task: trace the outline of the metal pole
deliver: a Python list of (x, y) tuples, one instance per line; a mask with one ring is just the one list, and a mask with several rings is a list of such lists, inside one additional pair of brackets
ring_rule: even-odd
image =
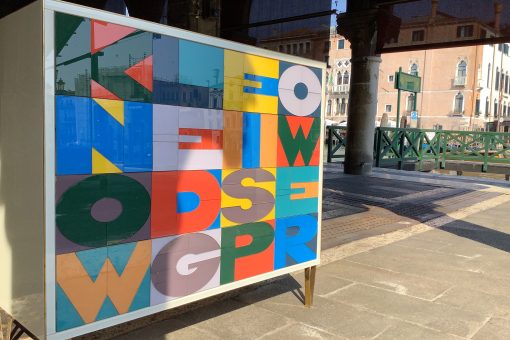
[[(400, 109), (401, 95), (401, 91), (397, 83), (398, 92), (397, 105), (397, 109), (396, 128), (399, 128), (400, 126)], [(397, 82), (399, 82), (400, 74), (402, 71), (402, 67), (399, 67), (398, 77), (395, 78), (398, 78), (394, 80)]]
[(418, 118), (417, 105), (417, 98), (418, 92), (416, 92), (415, 91), (414, 96), (413, 111), (416, 112), (416, 124), (415, 128), (419, 128), (418, 125), (418, 120), (419, 116)]

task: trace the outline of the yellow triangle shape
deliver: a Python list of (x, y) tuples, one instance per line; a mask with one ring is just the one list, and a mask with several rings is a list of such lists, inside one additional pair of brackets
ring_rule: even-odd
[(105, 157), (94, 148), (92, 148), (92, 173), (94, 174), (111, 173), (121, 173), (122, 171)]
[(122, 125), (124, 125), (124, 102), (122, 101), (103, 99), (94, 99), (95, 102), (99, 105), (115, 119)]

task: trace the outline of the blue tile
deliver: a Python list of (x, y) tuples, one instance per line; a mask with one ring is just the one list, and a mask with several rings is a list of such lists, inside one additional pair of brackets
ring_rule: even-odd
[(124, 172), (147, 172), (152, 171), (153, 157), (152, 145), (153, 125), (153, 117), (152, 110), (153, 106), (151, 104), (131, 102), (125, 102), (125, 107), (124, 112), (125, 116), (124, 129)]
[(124, 126), (98, 104), (92, 100), (93, 131), (92, 136), (92, 146), (107, 159), (121, 170), (124, 168)]
[(223, 89), (224, 67), (224, 50), (220, 48), (188, 41), (186, 40), (179, 40), (179, 83), (204, 87)]
[(223, 101), (223, 89), (210, 88), (199, 86), (180, 84), (179, 87), (179, 99), (178, 106), (189, 107), (205, 108), (218, 109), (222, 109)]
[(92, 170), (92, 160), (91, 156), (92, 140), (92, 122), (91, 99), (82, 97), (56, 96), (56, 164), (56, 175), (81, 174), (90, 174)]
[(158, 34), (154, 34), (153, 39), (153, 79), (173, 83), (178, 83), (179, 79), (179, 42), (177, 38), (162, 35)]
[[(278, 219), (276, 219), (275, 236), (275, 269), (283, 268), (290, 265), (302, 263), (316, 259), (317, 255), (317, 249), (316, 245), (317, 241), (318, 226), (316, 217), (309, 215), (302, 215), (300, 216), (295, 216)], [(288, 229), (293, 229), (290, 233)]]
[(261, 126), (260, 118), (260, 114), (254, 113), (243, 113), (243, 125), (242, 158), (242, 164), (243, 168), (260, 168), (260, 130)]
[(178, 105), (179, 101), (179, 42), (177, 38), (170, 37), (158, 34), (154, 34), (153, 39), (153, 102), (160, 104)]
[(319, 167), (281, 167), (277, 168), (276, 183), (276, 194), (275, 213), (277, 218), (281, 218), (298, 215), (317, 213), (318, 209), (318, 197), (311, 197), (295, 199), (291, 199), (293, 194), (303, 194), (303, 188), (292, 188), (292, 184), (297, 183), (317, 183), (319, 178)]
[(63, 290), (58, 283), (56, 285), (56, 328), (58, 332), (63, 331), (67, 329), (78, 327), (84, 325), (85, 323), (79, 314), (76, 309)]

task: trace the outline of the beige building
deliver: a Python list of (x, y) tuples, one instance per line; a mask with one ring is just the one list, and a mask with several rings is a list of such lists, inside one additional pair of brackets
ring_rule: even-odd
[[(470, 46), (444, 49), (424, 50), (383, 54), (379, 77), (377, 122), (386, 113), (390, 121), (397, 122), (397, 92), (395, 88), (395, 73), (401, 67), (403, 72), (414, 74), (422, 78), (422, 92), (418, 94), (416, 105), (418, 116), (417, 126), (428, 129), (509, 131), (510, 121), (510, 86), (509, 79), (510, 65), (509, 44)], [(474, 19), (460, 19), (452, 22), (451, 18), (436, 10), (433, 5), (433, 12), (428, 16), (415, 18), (403, 25), (398, 41), (394, 42), (387, 47), (395, 47), (412, 44), (417, 45), (430, 42), (463, 40), (497, 35), (497, 19), (493, 27), (479, 23)], [(332, 33), (331, 38), (330, 62), (326, 104), (326, 118), (340, 123), (346, 120), (346, 108), (341, 103), (348, 103), (348, 90), (349, 78), (344, 76), (347, 71), (350, 76), (350, 50), (348, 42), (341, 36)], [(415, 98), (411, 93), (402, 92), (400, 107), (401, 117), (406, 117), (409, 126)]]
[(343, 37), (337, 34), (333, 29), (330, 38), (330, 45), (328, 62), (327, 81), (326, 94), (327, 92), (326, 107), (326, 118), (341, 123), (347, 121), (347, 110), (349, 99), (349, 92), (351, 69), (350, 58), (351, 60), (351, 51), (349, 41)]

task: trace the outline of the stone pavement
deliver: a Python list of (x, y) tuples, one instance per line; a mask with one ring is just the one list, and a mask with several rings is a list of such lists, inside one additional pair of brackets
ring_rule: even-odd
[(304, 338), (351, 339), (510, 339), (510, 185), (504, 182), (442, 175), (410, 173), (378, 169), (369, 177), (345, 176), (336, 165), (325, 168), (324, 208), (322, 265), (318, 268), (314, 307), (303, 307), (303, 273), (299, 272), (179, 309), (165, 312), (90, 335), (85, 338), (150, 339), (296, 339)]

